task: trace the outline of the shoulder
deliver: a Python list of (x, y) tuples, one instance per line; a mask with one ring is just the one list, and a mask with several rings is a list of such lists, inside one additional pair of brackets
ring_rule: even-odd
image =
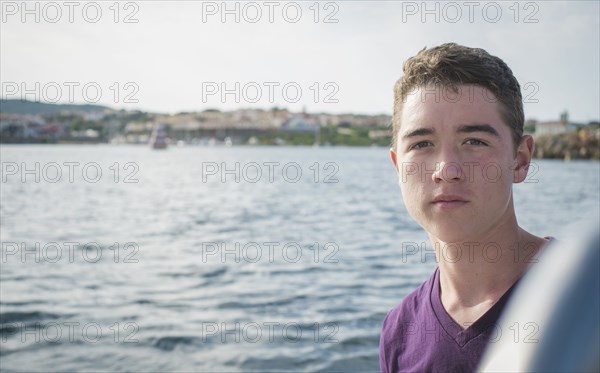
[(533, 263), (537, 262), (541, 256), (543, 252), (545, 252), (548, 247), (555, 245), (558, 241), (554, 236), (545, 236), (544, 235), (542, 244), (539, 247), (535, 253), (531, 256), (530, 261)]
[(385, 373), (398, 371), (398, 359), (401, 355), (411, 351), (410, 344), (408, 340), (411, 335), (416, 335), (415, 332), (419, 327), (420, 321), (426, 319), (432, 312), (430, 302), (430, 294), (435, 281), (436, 269), (429, 279), (423, 283), (415, 290), (405, 297), (399, 304), (389, 311), (383, 321), (380, 339), (380, 356), (379, 356), (381, 372)]
[(389, 311), (383, 321), (382, 328), (382, 341), (391, 340), (402, 334), (397, 331), (413, 326), (417, 322), (422, 319), (422, 314), (430, 312), (430, 295), (437, 269), (430, 277), (416, 289), (406, 296), (399, 304)]

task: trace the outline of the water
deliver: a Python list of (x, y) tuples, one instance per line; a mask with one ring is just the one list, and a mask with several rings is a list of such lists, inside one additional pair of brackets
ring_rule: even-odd
[[(2, 252), (0, 301), (1, 371), (200, 371), (205, 372), (270, 371), (378, 371), (378, 347), (380, 324), (387, 311), (430, 275), (436, 263), (399, 255), (403, 242), (427, 242), (426, 234), (411, 220), (403, 206), (396, 176), (386, 148), (213, 148), (187, 147), (156, 151), (140, 146), (1, 146), (3, 169), (2, 191), (0, 203)], [(566, 223), (580, 219), (586, 211), (599, 212), (599, 162), (535, 161), (536, 174), (514, 188), (516, 209), (520, 224), (538, 236), (556, 235)], [(24, 175), (23, 166), (33, 171)]]

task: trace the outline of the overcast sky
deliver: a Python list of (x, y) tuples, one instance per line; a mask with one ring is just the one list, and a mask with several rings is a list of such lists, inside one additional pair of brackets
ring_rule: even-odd
[[(451, 41), (470, 46), (483, 48), (507, 62), (522, 85), (526, 117), (547, 120), (557, 119), (561, 111), (569, 110), (571, 120), (584, 122), (600, 119), (599, 36), (599, 1), (477, 2), (426, 2), (372, 1), (226, 2), (229, 13), (223, 12), (222, 2), (178, 1), (78, 2), (72, 7), (63, 3), (29, 2), (25, 13), (20, 1), (3, 1), (0, 40), (2, 95), (5, 99), (24, 97), (23, 88), (34, 90), (39, 82), (39, 92), (27, 94), (27, 98), (63, 102), (95, 102), (113, 107), (172, 113), (216, 108), (220, 109), (284, 107), (312, 112), (391, 114), (393, 83), (400, 77), (403, 61), (423, 48)], [(223, 87), (231, 92), (221, 97)]]

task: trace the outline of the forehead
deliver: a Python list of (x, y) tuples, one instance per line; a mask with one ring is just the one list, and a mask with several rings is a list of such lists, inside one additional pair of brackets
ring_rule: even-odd
[(401, 116), (401, 132), (410, 129), (423, 126), (434, 127), (445, 125), (461, 125), (473, 123), (486, 123), (494, 126), (501, 125), (508, 131), (508, 126), (504, 124), (500, 114), (500, 105), (493, 93), (482, 87), (471, 85), (459, 85), (455, 93), (450, 87), (421, 87), (409, 93), (406, 97)]

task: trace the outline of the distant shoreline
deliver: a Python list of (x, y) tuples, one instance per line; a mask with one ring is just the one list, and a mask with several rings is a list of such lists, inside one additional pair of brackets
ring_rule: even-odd
[[(274, 107), (270, 109), (244, 109), (228, 112), (215, 109), (172, 115), (135, 111), (117, 111), (106, 107), (94, 105), (62, 105), (15, 100), (2, 101), (0, 113), (0, 144), (66, 144), (81, 145), (104, 144), (149, 144), (154, 129), (158, 126), (165, 127), (165, 135), (171, 147), (179, 145), (186, 146), (305, 146), (390, 147), (392, 139), (391, 116), (387, 115), (336, 114), (299, 112), (292, 112), (284, 108)], [(600, 160), (600, 123), (596, 121), (585, 124), (569, 122), (568, 113), (563, 112), (559, 121), (547, 122), (527, 121), (524, 127), (525, 133), (533, 134), (536, 141), (534, 159), (583, 159)]]
[[(588, 161), (600, 161), (600, 148), (590, 149), (590, 145), (593, 147), (593, 143), (584, 148), (580, 144), (570, 143), (564, 138), (567, 136), (554, 136), (541, 139), (536, 139), (536, 148), (534, 154), (533, 159), (539, 159), (565, 161), (579, 160)], [(218, 149), (233, 148), (313, 148), (317, 149), (332, 148), (389, 148), (389, 145), (379, 145), (375, 144), (369, 145), (337, 144), (321, 144), (317, 146), (308, 144), (241, 144), (230, 146), (220, 144), (214, 145), (202, 145), (188, 144), (181, 146), (172, 143), (169, 148), (204, 148), (209, 149), (214, 148)], [(109, 145), (117, 147), (124, 146), (146, 147), (150, 148), (149, 144), (137, 143), (112, 143), (105, 141), (81, 141), (75, 140), (71, 141), (59, 140), (13, 141), (4, 141), (4, 139), (0, 139), (0, 147), (7, 145), (13, 146), (30, 145), (45, 145), (49, 146), (62, 145)]]

